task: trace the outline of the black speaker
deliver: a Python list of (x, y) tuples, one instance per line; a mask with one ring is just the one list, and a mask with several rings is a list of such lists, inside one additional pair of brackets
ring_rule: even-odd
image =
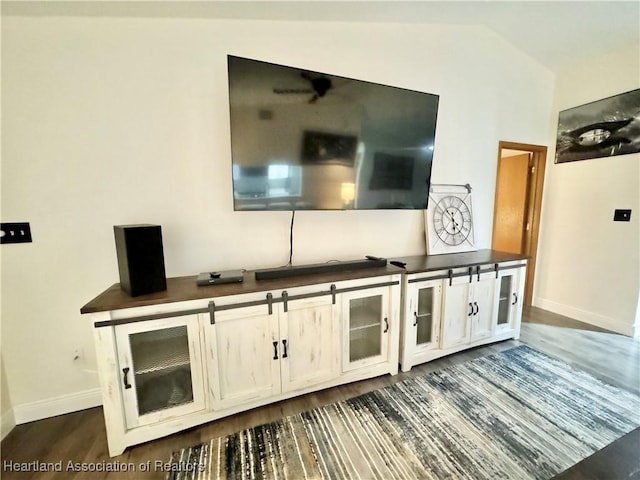
[(143, 224), (141, 225), (128, 225), (114, 226), (114, 231), (121, 288), (133, 297), (166, 290), (166, 283), (161, 226)]

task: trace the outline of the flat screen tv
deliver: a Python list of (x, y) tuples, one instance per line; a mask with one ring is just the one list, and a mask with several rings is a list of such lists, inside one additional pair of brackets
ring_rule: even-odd
[(339, 210), (362, 209), (426, 209), (428, 199), (439, 96), (437, 95), (229, 55), (228, 64), (234, 210)]

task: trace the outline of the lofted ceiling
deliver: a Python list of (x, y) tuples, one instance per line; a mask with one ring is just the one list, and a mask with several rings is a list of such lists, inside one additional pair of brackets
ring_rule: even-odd
[(367, 0), (345, 1), (336, 0), (258, 1), (233, 0), (185, 1), (108, 1), (96, 0), (74, 1), (45, 1), (18, 0), (2, 2), (2, 15), (53, 16), (84, 16), (210, 18), (263, 20), (401, 23), (453, 24), (484, 25), (553, 71), (579, 61), (583, 61), (622, 47), (640, 44), (640, 2), (619, 0), (597, 1), (483, 1)]

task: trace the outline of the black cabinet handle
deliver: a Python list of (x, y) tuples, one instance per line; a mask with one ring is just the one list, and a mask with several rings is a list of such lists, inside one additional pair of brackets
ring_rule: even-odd
[(128, 383), (128, 379), (127, 379), (130, 368), (128, 367), (124, 367), (123, 370), (124, 378), (123, 376), (124, 387), (125, 389), (129, 389), (132, 388), (132, 385)]
[(477, 303), (478, 302), (473, 302), (474, 305), (476, 310), (475, 311), (474, 315), (477, 315), (479, 311), (479, 307)]
[(385, 328), (383, 332), (383, 333), (387, 333), (389, 329), (388, 317), (387, 319), (385, 316), (384, 320), (385, 324)]
[(273, 360), (277, 360), (278, 358), (278, 348), (277, 350), (278, 342), (276, 341), (273, 342), (274, 350), (274, 355)]
[(474, 314), (474, 310), (473, 305), (472, 303), (469, 303), (470, 312), (468, 313), (468, 317), (472, 316)]
[(514, 292), (513, 295), (514, 296), (514, 300), (512, 304), (510, 305), (514, 305), (518, 302), (518, 298), (517, 293)]
[(414, 312), (414, 321), (413, 325), (414, 327), (417, 326), (418, 318), (418, 316), (417, 312)]
[(282, 358), (286, 358), (288, 357), (287, 352), (287, 340), (282, 340), (283, 345), (284, 349), (284, 352)]

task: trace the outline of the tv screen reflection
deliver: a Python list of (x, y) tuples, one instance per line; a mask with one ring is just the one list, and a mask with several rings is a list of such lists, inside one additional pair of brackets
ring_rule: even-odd
[(438, 103), (437, 95), (233, 56), (228, 56), (234, 210), (328, 210), (397, 208), (402, 209), (426, 209), (431, 171)]

